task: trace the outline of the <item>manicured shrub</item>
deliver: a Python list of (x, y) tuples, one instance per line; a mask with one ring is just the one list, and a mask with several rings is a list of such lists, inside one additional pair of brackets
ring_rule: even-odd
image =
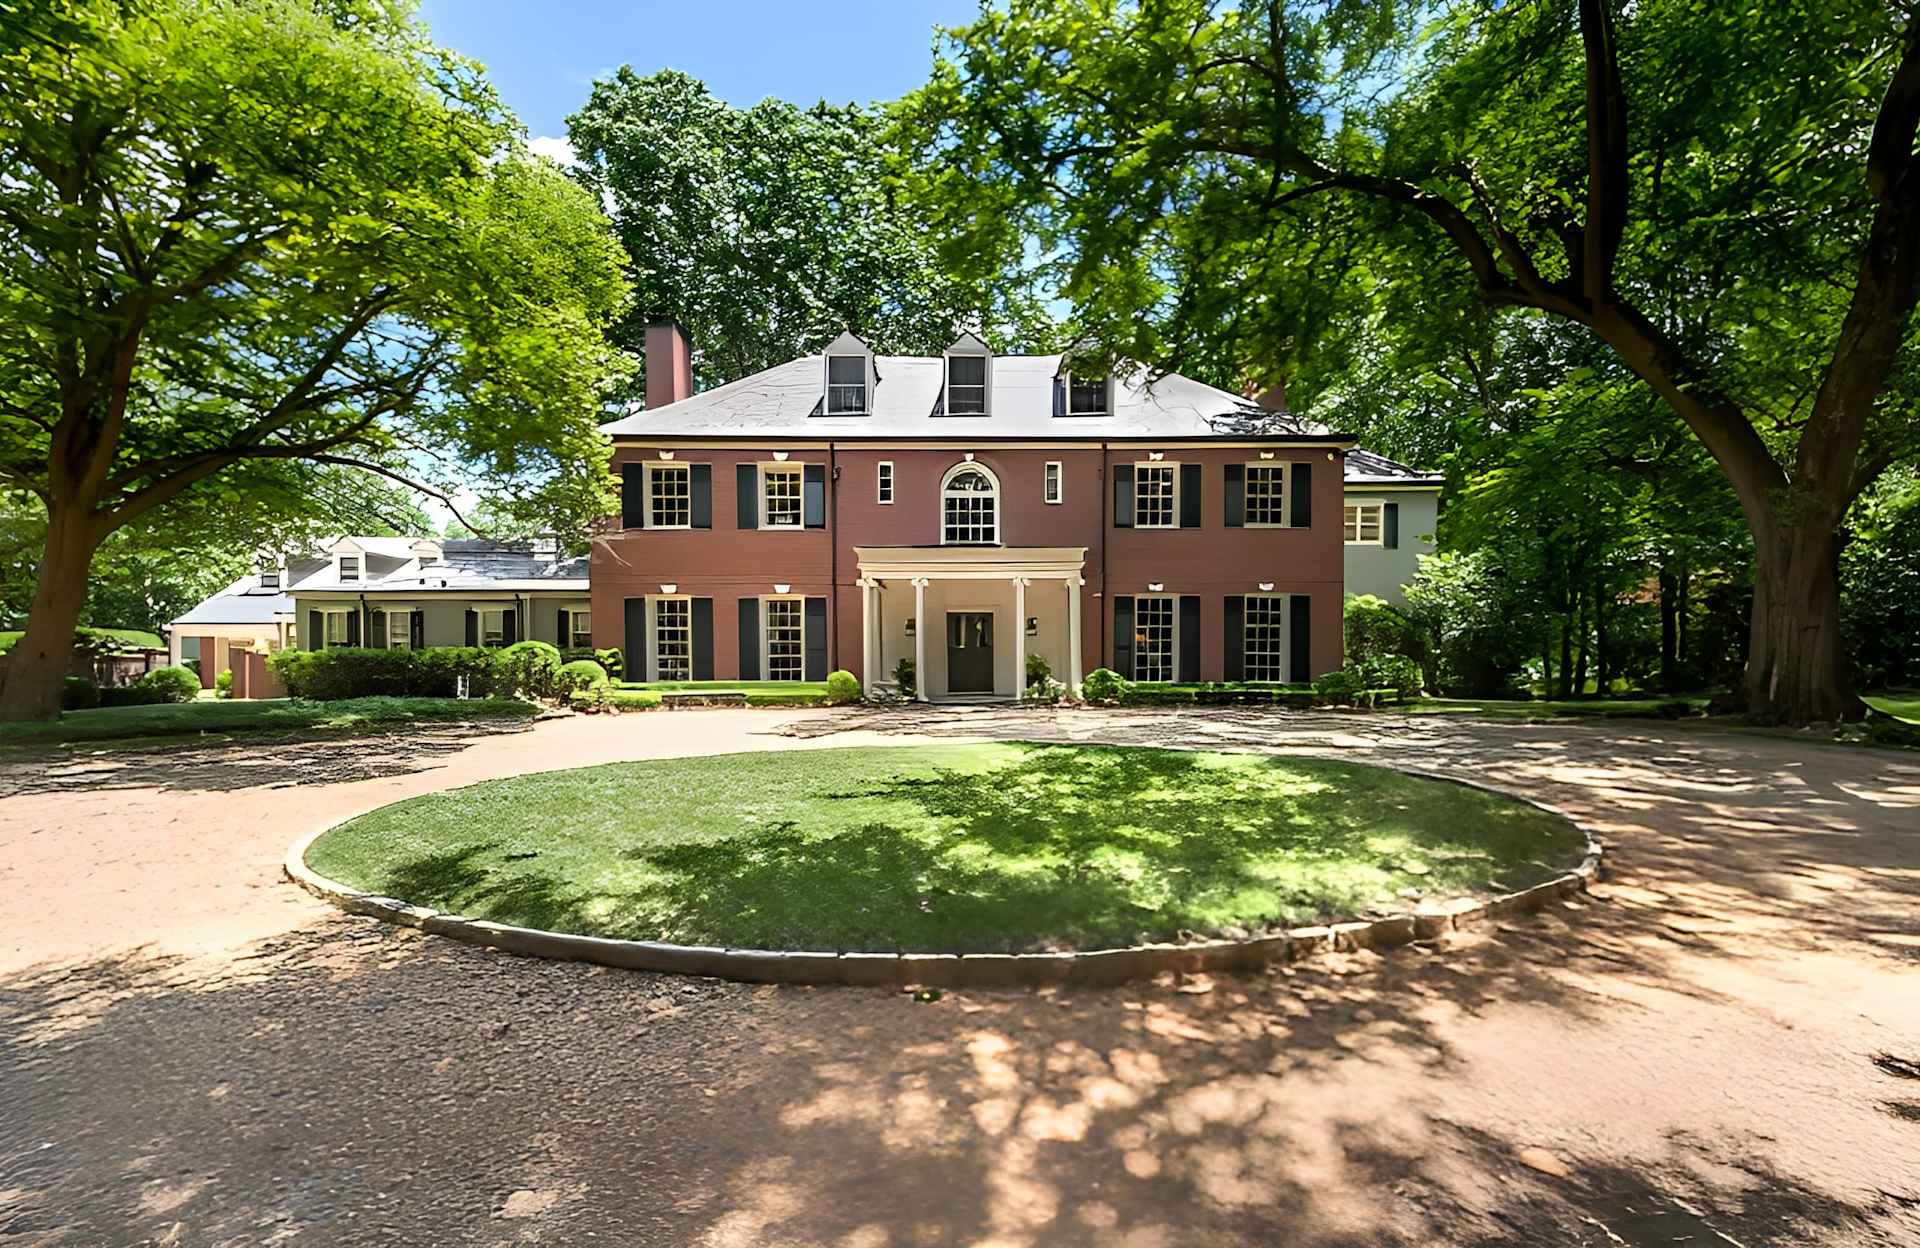
[(1365, 686), (1358, 670), (1352, 666), (1327, 672), (1314, 680), (1313, 687), (1316, 694), (1326, 701), (1335, 704), (1352, 704)]
[(231, 698), (234, 682), (234, 672), (229, 669), (219, 673), (216, 677), (214, 686), (217, 696), (223, 698)]
[(593, 657), (607, 673), (612, 680), (621, 680), (624, 674), (624, 656), (621, 648), (612, 647), (596, 650)]
[(499, 652), (497, 660), (497, 686), (500, 693), (532, 698), (549, 698), (555, 696), (555, 679), (561, 663), (559, 650), (549, 643), (528, 639), (511, 645)]
[(1051, 678), (1051, 669), (1048, 660), (1041, 654), (1031, 653), (1026, 656), (1025, 686), (1029, 688), (1040, 686), (1044, 687)]
[(283, 650), (270, 656), (269, 664), (294, 697), (329, 701), (368, 696), (453, 697), (458, 691), (459, 676), (468, 677), (468, 696), (482, 697), (494, 694), (497, 652), (475, 647), (437, 647), (410, 651), (337, 647), (319, 651)]
[(560, 699), (570, 699), (575, 693), (586, 692), (610, 685), (608, 674), (597, 662), (590, 660), (578, 660), (561, 665), (552, 677), (553, 696)]
[(1345, 653), (1348, 661), (1359, 662), (1380, 656), (1400, 655), (1418, 660), (1421, 656), (1419, 631), (1405, 613), (1379, 597), (1371, 595), (1350, 595), (1345, 599), (1344, 610)]
[(201, 688), (200, 679), (196, 673), (182, 666), (158, 668), (145, 674), (135, 683), (135, 687), (149, 691), (153, 697), (153, 704), (191, 702), (198, 696)]
[(1110, 669), (1101, 667), (1088, 674), (1082, 685), (1082, 697), (1089, 702), (1104, 704), (1118, 704), (1132, 686), (1132, 682)]
[(826, 684), (826, 699), (829, 704), (843, 704), (858, 701), (862, 693), (859, 681), (851, 672), (844, 670), (836, 670), (828, 676)]
[(68, 675), (64, 681), (62, 704), (63, 710), (86, 710), (93, 709), (101, 705), (101, 692), (92, 680), (82, 676)]
[(160, 690), (137, 682), (124, 686), (100, 689), (100, 707), (105, 708), (156, 705), (170, 700)]
[(897, 663), (893, 672), (893, 680), (900, 696), (911, 699), (916, 693), (916, 672), (914, 660), (902, 657)]

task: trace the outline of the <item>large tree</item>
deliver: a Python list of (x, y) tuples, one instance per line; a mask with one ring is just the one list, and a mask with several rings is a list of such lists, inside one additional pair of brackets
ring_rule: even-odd
[(671, 69), (644, 77), (625, 67), (594, 85), (586, 104), (567, 121), (579, 179), (605, 201), (633, 265), (634, 305), (620, 332), (620, 343), (638, 354), (645, 325), (656, 316), (678, 320), (696, 347), (696, 381), (703, 386), (729, 381), (816, 349), (850, 327), (882, 353), (931, 353), (945, 349), (960, 328), (975, 327), (999, 348), (1044, 349), (1051, 321), (1013, 266), (994, 263), (956, 276), (931, 241), (921, 204), (899, 193), (883, 115), (856, 105), (803, 107), (771, 98), (743, 110), (715, 98), (699, 80)]
[(606, 508), (604, 443), (595, 426), (618, 361), (604, 333), (624, 304), (620, 253), (594, 200), (547, 163), (521, 154), (521, 133), (470, 64), (433, 47), (399, 0), (52, 0), (0, 9), (0, 485), (39, 500), (46, 527), (25, 637), (10, 656), (0, 718), (52, 715), (94, 553), (110, 535), (169, 504), (218, 506), (222, 488), (281, 488), (329, 467), (429, 483), (462, 477), (557, 515), (594, 516)]
[(1796, 723), (1857, 714), (1841, 646), (1837, 572), (1842, 519), (1861, 490), (1920, 446), (1920, 355), (1907, 335), (1920, 285), (1920, 20), (1907, 0), (1787, 0), (1754, 7), (1687, 0), (1392, 3), (1370, 0), (1076, 2), (1016, 0), (956, 32), (912, 113), (927, 135), (926, 202), (944, 205), (957, 252), (1021, 229), (1036, 234), (1088, 329), (1113, 352), (1293, 381), (1337, 331), (1471, 298), (1504, 315), (1543, 317), (1604, 344), (1684, 421), (1729, 480), (1753, 536), (1756, 570), (1745, 702), (1759, 717)]

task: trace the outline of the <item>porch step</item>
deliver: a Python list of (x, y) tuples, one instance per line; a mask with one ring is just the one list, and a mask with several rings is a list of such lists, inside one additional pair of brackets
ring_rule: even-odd
[(747, 697), (745, 691), (727, 691), (688, 690), (684, 691), (663, 691), (661, 695), (661, 705), (663, 709), (699, 706), (747, 706)]

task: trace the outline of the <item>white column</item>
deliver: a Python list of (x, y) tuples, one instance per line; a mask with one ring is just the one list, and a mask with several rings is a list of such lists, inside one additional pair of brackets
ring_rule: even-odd
[(862, 690), (871, 695), (873, 690), (878, 659), (874, 650), (875, 587), (872, 581), (863, 578), (857, 581), (862, 593)]
[(926, 638), (928, 623), (925, 617), (925, 589), (928, 583), (927, 578), (915, 578), (911, 581), (915, 591), (915, 672), (916, 700), (929, 702), (928, 691), (929, 674), (926, 662)]
[(1069, 696), (1077, 700), (1080, 696), (1083, 673), (1082, 651), (1081, 588), (1085, 581), (1077, 574), (1066, 578), (1068, 629), (1068, 661), (1069, 671), (1067, 679)]
[(1025, 687), (1026, 653), (1025, 647), (1026, 624), (1026, 589), (1029, 582), (1026, 577), (1014, 577), (1012, 581), (1015, 593), (1014, 646), (1014, 698), (1021, 699)]

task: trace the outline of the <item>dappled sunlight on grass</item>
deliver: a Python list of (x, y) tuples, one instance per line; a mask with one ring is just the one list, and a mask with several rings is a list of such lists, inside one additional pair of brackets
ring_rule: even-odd
[(1528, 805), (1467, 787), (1339, 762), (1149, 749), (998, 744), (891, 747), (664, 760), (520, 777), (407, 801), (354, 820), (322, 838), (308, 854), (314, 868), (352, 885), (437, 908), (513, 924), (682, 943), (777, 948), (976, 951), (1110, 945), (1267, 927), (1404, 908), (1423, 897), (1527, 885), (1576, 861), (1584, 841), (1568, 823)]

